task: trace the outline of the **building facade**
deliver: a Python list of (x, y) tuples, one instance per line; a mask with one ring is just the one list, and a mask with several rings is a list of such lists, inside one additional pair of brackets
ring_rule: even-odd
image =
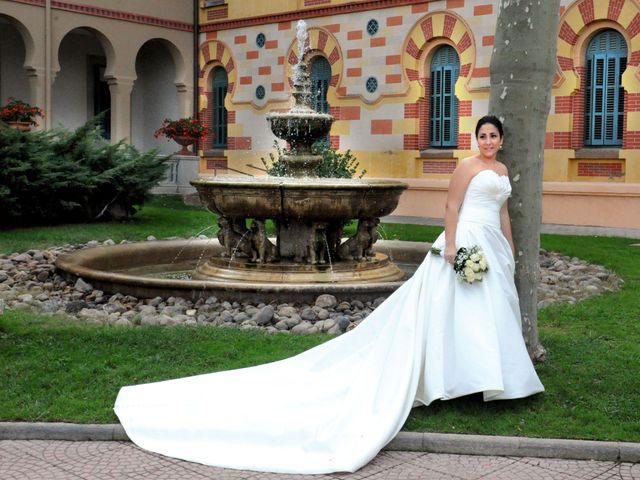
[(176, 146), (164, 140), (154, 139), (153, 134), (165, 117), (175, 118), (192, 114), (194, 110), (195, 47), (194, 40), (194, 14), (197, 4), (191, 1), (157, 0), (150, 1), (100, 0), (62, 1), (50, 0), (0, 0), (0, 104), (4, 104), (10, 96), (44, 108), (45, 117), (40, 128), (50, 128), (60, 125), (70, 128), (78, 127), (98, 113), (107, 111), (104, 126), (105, 134), (114, 141), (125, 139), (144, 149), (155, 147), (166, 153), (175, 152)]
[[(164, 154), (176, 151), (176, 145), (152, 136), (164, 119), (198, 114), (212, 129), (198, 147), (200, 173), (259, 175), (276, 142), (264, 117), (267, 112), (291, 107), (290, 78), (298, 54), (294, 29), (299, 18), (307, 21), (316, 110), (330, 112), (336, 119), (328, 139), (333, 147), (353, 151), (368, 177), (401, 178), (411, 186), (403, 196), (397, 214), (436, 217), (442, 216), (449, 178), (458, 161), (476, 152), (473, 130), (477, 119), (488, 112), (490, 65), (499, 0), (66, 0), (0, 0), (0, 104), (14, 96), (45, 109), (44, 127), (76, 127), (103, 110), (110, 111), (103, 127), (113, 142), (124, 138), (141, 148), (158, 147)], [(543, 222), (640, 228), (640, 0), (561, 0), (556, 71), (544, 151)]]
[[(333, 147), (352, 150), (369, 177), (403, 178), (409, 185), (396, 214), (441, 217), (449, 177), (458, 162), (475, 151), (474, 127), (477, 119), (488, 112), (489, 70), (499, 5), (498, 0), (276, 0), (204, 1), (200, 12), (199, 55), (200, 75), (198, 84), (200, 115), (215, 127), (211, 136), (201, 143), (201, 172), (217, 173), (228, 170), (256, 174), (275, 142), (264, 117), (267, 111), (287, 109), (291, 104), (289, 77), (298, 57), (294, 27), (300, 18), (308, 23), (310, 55), (317, 101), (336, 118), (329, 138)], [(545, 142), (543, 220), (548, 223), (595, 225), (640, 228), (640, 4), (635, 0), (562, 0), (558, 32), (557, 70)]]

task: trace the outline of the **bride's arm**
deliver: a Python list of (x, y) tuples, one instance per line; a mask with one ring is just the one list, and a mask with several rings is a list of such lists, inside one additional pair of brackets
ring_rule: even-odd
[(447, 262), (453, 263), (457, 252), (456, 243), (455, 243), (459, 211), (472, 175), (469, 163), (463, 160), (455, 169), (450, 180), (447, 197), (444, 216), (445, 230), (445, 244), (444, 257)]
[(515, 249), (512, 234), (510, 218), (508, 210), (507, 201), (505, 201), (501, 208), (500, 215), (501, 229), (511, 248), (513, 255), (515, 259)]

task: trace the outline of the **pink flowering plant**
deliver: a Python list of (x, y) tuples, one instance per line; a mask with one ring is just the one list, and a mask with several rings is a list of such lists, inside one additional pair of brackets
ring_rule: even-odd
[(26, 122), (33, 126), (37, 126), (35, 119), (36, 116), (44, 117), (42, 109), (32, 106), (25, 102), (10, 97), (7, 104), (1, 107), (0, 108), (0, 120), (8, 123), (11, 122)]
[(207, 134), (208, 130), (206, 126), (199, 119), (192, 117), (189, 117), (176, 120), (165, 119), (161, 127), (155, 132), (154, 137), (164, 136), (171, 139), (178, 137), (187, 137), (195, 139), (201, 139)]

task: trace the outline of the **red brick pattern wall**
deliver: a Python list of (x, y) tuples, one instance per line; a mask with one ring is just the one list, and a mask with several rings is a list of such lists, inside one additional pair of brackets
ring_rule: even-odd
[[(419, 99), (418, 104), (419, 125), (418, 140), (418, 149), (423, 150), (429, 148), (429, 138), (430, 134), (429, 123), (429, 103), (428, 99), (423, 97)], [(425, 79), (425, 92), (430, 92), (430, 79)]]
[(403, 137), (403, 150), (418, 150), (418, 148), (419, 136), (415, 134), (404, 134)]
[(594, 19), (594, 7), (593, 0), (583, 0), (578, 6), (580, 12), (583, 20), (585, 24), (591, 23)]
[(207, 11), (207, 20), (210, 21), (223, 19), (228, 18), (228, 5), (224, 5), (224, 6), (213, 9)]
[(370, 131), (372, 135), (387, 135), (392, 133), (392, 119), (379, 119), (377, 120), (371, 120), (371, 129)]
[(609, 4), (608, 13), (608, 17), (610, 20), (617, 21), (617, 20), (626, 0), (610, 0)]
[(561, 24), (559, 36), (564, 40), (573, 46), (575, 44), (578, 37), (577, 35), (569, 25), (566, 21)]
[(627, 29), (630, 38), (631, 38), (635, 37), (639, 32), (640, 34), (640, 13), (637, 13), (634, 18), (629, 25)]
[(622, 162), (594, 162), (580, 161), (578, 164), (578, 176), (589, 177), (599, 177), (622, 176)]
[[(569, 148), (577, 149), (582, 147), (584, 142), (584, 135), (585, 121), (584, 117), (585, 101), (585, 97), (586, 67), (581, 66), (576, 67), (576, 71), (580, 77), (580, 87), (578, 91), (572, 95), (573, 107), (572, 106), (573, 119), (572, 131), (569, 133), (571, 138)], [(557, 148), (565, 148), (563, 147), (554, 147)]]
[(228, 150), (252, 150), (252, 137), (233, 137), (229, 136), (228, 139)]
[(456, 166), (456, 160), (424, 160), (423, 165), (422, 172), (425, 174), (452, 174)]
[(579, 138), (581, 143), (579, 147), (573, 147), (572, 145), (573, 137), (572, 132), (553, 132), (553, 149), (561, 149), (580, 148), (582, 145), (582, 137)]
[(571, 113), (573, 110), (573, 102), (571, 96), (555, 96), (554, 99), (555, 106), (554, 107), (555, 113)]
[(217, 158), (215, 159), (206, 159), (205, 163), (205, 167), (207, 170), (222, 169), (227, 169), (227, 159)]
[(458, 136), (458, 149), (469, 150), (471, 149), (471, 142), (472, 134), (470, 133), (459, 133)]
[(456, 18), (450, 15), (446, 15), (445, 18), (443, 34), (445, 37), (450, 38), (453, 31), (457, 22)]

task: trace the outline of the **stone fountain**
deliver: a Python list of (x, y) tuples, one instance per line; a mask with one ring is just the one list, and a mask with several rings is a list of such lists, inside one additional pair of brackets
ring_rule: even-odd
[[(198, 269), (194, 277), (200, 279), (215, 277), (238, 281), (299, 283), (318, 282), (391, 281), (401, 279), (405, 274), (382, 253), (374, 253), (373, 245), (376, 241), (379, 218), (393, 211), (406, 184), (400, 182), (318, 178), (314, 171), (322, 161), (322, 155), (312, 155), (312, 143), (327, 137), (334, 119), (331, 115), (317, 112), (311, 108), (311, 84), (306, 57), (307, 34), (305, 21), (299, 21), (297, 28), (299, 59), (294, 67), (293, 88), (294, 106), (286, 112), (268, 113), (267, 119), (274, 134), (288, 143), (292, 149), (280, 160), (286, 163), (290, 176), (249, 179), (222, 177), (202, 177), (191, 182), (198, 192), (202, 202), (211, 211), (219, 215), (219, 240), (226, 250), (223, 257), (212, 258)], [(353, 219), (358, 219), (356, 234), (343, 241), (343, 227)], [(266, 220), (272, 220), (276, 226), (275, 244), (267, 237), (265, 226)]]
[[(312, 155), (311, 145), (318, 139), (327, 137), (334, 119), (331, 115), (315, 112), (310, 106), (311, 92), (306, 53), (307, 35), (305, 23), (300, 21), (297, 28), (299, 60), (294, 68), (293, 89), (294, 105), (288, 112), (274, 112), (267, 115), (273, 133), (290, 144), (291, 151), (281, 159), (287, 163), (290, 177), (265, 177), (202, 176), (191, 182), (198, 192), (201, 202), (212, 212), (218, 215), (218, 242), (188, 241), (154, 242), (89, 249), (59, 258), (56, 266), (73, 276), (80, 276), (105, 292), (120, 292), (138, 296), (177, 295), (194, 298), (211, 295), (236, 300), (261, 298), (266, 302), (274, 300), (305, 301), (323, 293), (331, 293), (341, 298), (354, 299), (371, 299), (389, 294), (401, 285), (408, 274), (390, 260), (389, 254), (406, 263), (419, 263), (426, 252), (425, 245), (407, 249), (389, 242), (378, 242), (377, 229), (380, 217), (391, 214), (407, 184), (393, 181), (331, 178), (317, 178), (315, 170), (322, 157)], [(179, 262), (189, 268), (188, 278), (163, 276), (156, 278), (149, 271), (177, 272)], [(343, 238), (343, 228), (353, 220), (357, 221), (356, 233), (349, 238)], [(271, 221), (275, 226), (275, 238), (270, 238), (266, 230)]]

